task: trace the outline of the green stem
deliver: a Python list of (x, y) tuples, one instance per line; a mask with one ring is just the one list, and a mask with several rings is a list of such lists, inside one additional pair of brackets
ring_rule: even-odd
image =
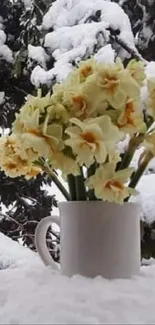
[(86, 201), (87, 199), (86, 193), (85, 182), (82, 169), (81, 167), (81, 175), (75, 177), (76, 194), (76, 200), (79, 201)]
[(132, 188), (135, 188), (138, 183), (138, 182), (143, 174), (146, 168), (150, 161), (153, 157), (152, 153), (150, 152), (148, 152), (145, 156), (139, 167), (136, 172), (135, 172), (131, 178), (131, 180), (128, 186)]
[(70, 197), (68, 192), (59, 180), (55, 173), (52, 171), (48, 165), (43, 165), (45, 166), (42, 166), (43, 171), (45, 171), (49, 177), (51, 177), (52, 180), (64, 196), (68, 202), (69, 200), (70, 202)]
[[(96, 163), (95, 163), (88, 168), (88, 172), (87, 173), (88, 177), (90, 177), (95, 174), (97, 167)], [(94, 192), (94, 189), (92, 189), (88, 191), (88, 196), (90, 201), (96, 201), (97, 199)]]
[(135, 152), (138, 147), (143, 140), (144, 139), (144, 135), (140, 134), (139, 136), (132, 138), (131, 139), (129, 143), (128, 149), (127, 150), (122, 160), (122, 163), (120, 165), (119, 170), (122, 169), (128, 168), (131, 162)]
[(71, 201), (76, 201), (76, 193), (75, 180), (75, 176), (74, 176), (70, 174), (70, 175), (67, 176), (67, 180), (69, 188), (70, 195)]

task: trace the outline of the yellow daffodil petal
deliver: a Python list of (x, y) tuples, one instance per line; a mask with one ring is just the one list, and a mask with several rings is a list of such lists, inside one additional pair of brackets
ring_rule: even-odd
[(109, 117), (105, 116), (103, 118), (99, 118), (90, 120), (84, 123), (76, 119), (69, 120), (77, 126), (66, 129), (66, 133), (71, 137), (65, 141), (66, 145), (71, 147), (75, 155), (77, 155), (77, 160), (80, 165), (85, 164), (89, 167), (95, 160), (99, 163), (104, 163), (107, 157), (108, 153), (114, 149), (114, 144), (122, 138), (122, 134), (119, 131), (117, 127), (113, 125)]
[(58, 152), (53, 155), (51, 160), (52, 168), (55, 169), (60, 169), (62, 173), (64, 178), (68, 175), (71, 174), (75, 176), (79, 175), (80, 173), (80, 169), (75, 159), (72, 158), (67, 156), (62, 152)]
[(133, 79), (135, 79), (136, 82), (141, 86), (142, 86), (145, 79), (146, 79), (145, 68), (145, 63), (142, 61), (138, 61), (134, 59), (130, 60), (126, 68), (129, 72)]
[(103, 165), (97, 169), (96, 173), (87, 180), (86, 184), (90, 189), (94, 188), (95, 192), (95, 194), (98, 198), (103, 200), (105, 201), (114, 202), (122, 204), (123, 203), (125, 198), (129, 196), (132, 192), (132, 194), (136, 194), (135, 190), (130, 188), (125, 184), (131, 175), (133, 171), (133, 169), (131, 168), (122, 170), (118, 172), (115, 172), (116, 165), (113, 163), (108, 163)]

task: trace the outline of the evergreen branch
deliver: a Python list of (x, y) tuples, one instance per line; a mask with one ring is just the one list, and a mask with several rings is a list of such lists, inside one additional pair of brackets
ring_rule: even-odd
[(144, 59), (138, 51), (139, 50), (136, 50), (132, 48), (123, 40), (119, 37), (115, 31), (116, 30), (113, 30), (110, 26), (109, 30), (111, 34), (110, 35), (110, 39), (113, 43), (114, 41), (118, 44), (130, 54), (132, 58), (136, 59), (137, 60), (141, 60), (146, 62), (146, 60), (144, 60)]
[(17, 226), (21, 228), (22, 226), (23, 225), (19, 223), (19, 222), (8, 215), (6, 215), (0, 212), (0, 217), (2, 217), (4, 219), (8, 219), (15, 223)]

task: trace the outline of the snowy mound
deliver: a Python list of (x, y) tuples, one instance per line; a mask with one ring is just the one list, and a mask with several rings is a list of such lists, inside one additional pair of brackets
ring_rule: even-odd
[(0, 234), (0, 271), (4, 269), (11, 268), (16, 268), (19, 266), (25, 265), (27, 264), (31, 264), (35, 263), (38, 259), (36, 254), (29, 250), (29, 249), (22, 246), (18, 243), (5, 236), (1, 233)]
[(154, 304), (155, 296), (155, 265), (142, 267), (140, 275), (128, 280), (107, 280), (100, 277), (93, 279), (88, 279), (78, 276), (72, 278), (68, 278), (56, 273), (51, 269), (45, 267), (35, 258), (35, 254), (31, 253), (28, 249), (24, 248), (1, 235), (0, 238), (0, 251), (4, 256), (9, 256), (11, 260), (16, 260), (16, 268), (4, 270), (0, 270), (0, 324), (155, 324), (155, 318)]
[(143, 220), (150, 224), (155, 221), (155, 174), (151, 174), (147, 175), (144, 175), (139, 182), (137, 189), (139, 193), (138, 194), (134, 199), (132, 200), (137, 202), (141, 205), (142, 209), (142, 216), (141, 214), (142, 220)]

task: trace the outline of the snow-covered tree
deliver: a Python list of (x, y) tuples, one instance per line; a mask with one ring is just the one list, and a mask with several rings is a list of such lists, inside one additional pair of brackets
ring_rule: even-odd
[[(118, 4), (102, 0), (91, 0), (83, 2), (82, 0), (74, 0), (70, 1), (60, 0), (56, 0), (43, 17), (42, 30), (44, 37), (43, 46), (39, 48), (40, 47), (29, 46), (29, 57), (36, 60), (38, 63), (32, 71), (31, 82), (37, 87), (46, 84), (49, 86), (57, 81), (57, 82), (61, 82), (79, 61), (86, 59), (94, 55), (96, 59), (105, 62), (113, 62), (116, 56), (119, 56), (124, 59), (133, 57), (140, 58), (140, 55), (137, 50), (134, 43), (134, 38), (129, 19), (122, 8)], [(50, 69), (49, 66), (53, 63)]]

